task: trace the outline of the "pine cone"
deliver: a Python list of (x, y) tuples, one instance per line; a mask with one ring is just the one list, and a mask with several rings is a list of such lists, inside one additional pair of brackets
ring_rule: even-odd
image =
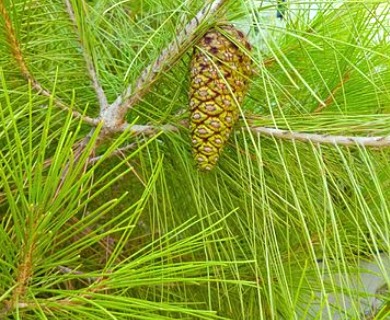
[(191, 64), (189, 97), (190, 97), (191, 125), (192, 143), (194, 157), (200, 170), (211, 170), (216, 164), (223, 148), (229, 137), (233, 127), (239, 116), (239, 107), (247, 90), (248, 78), (252, 73), (251, 60), (247, 53), (251, 50), (251, 46), (241, 31), (230, 25), (226, 25), (208, 31), (200, 40), (195, 49)]

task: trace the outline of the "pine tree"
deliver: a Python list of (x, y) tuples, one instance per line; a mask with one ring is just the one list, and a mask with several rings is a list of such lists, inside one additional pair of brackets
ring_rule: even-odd
[[(227, 0), (165, 1), (40, 1), (0, 0), (0, 276), (0, 318), (11, 319), (331, 319), (336, 316), (346, 319), (389, 318), (388, 292), (390, 239), (389, 100), (389, 4), (376, 1), (313, 1), (302, 3), (286, 1), (282, 21), (276, 17), (277, 3)], [(221, 137), (224, 147), (213, 151), (221, 155), (213, 170), (199, 170), (192, 154), (190, 106), (200, 89), (190, 89), (196, 77), (190, 73), (205, 56), (230, 87), (228, 98), (235, 102), (230, 137)], [(232, 63), (213, 53), (206, 40), (209, 35), (220, 40), (246, 62), (232, 72)], [(386, 280), (371, 296), (364, 292), (363, 284), (355, 285), (363, 270), (372, 268), (380, 281)], [(236, 29), (241, 30), (253, 48), (242, 38)], [(244, 83), (236, 87), (229, 76)], [(208, 158), (208, 166), (216, 161)]]

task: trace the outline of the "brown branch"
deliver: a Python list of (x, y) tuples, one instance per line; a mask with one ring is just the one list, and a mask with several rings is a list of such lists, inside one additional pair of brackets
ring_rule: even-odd
[(0, 1), (0, 13), (4, 20), (6, 36), (11, 49), (12, 54), (14, 58), (18, 65), (23, 77), (28, 80), (30, 80), (30, 74), (28, 70), (27, 66), (25, 62), (14, 30), (12, 24), (10, 17), (5, 7), (4, 1)]
[(0, 311), (0, 315), (10, 312), (25, 298), (29, 283), (33, 275), (34, 267), (35, 264), (34, 259), (34, 254), (36, 250), (37, 241), (36, 237), (36, 233), (31, 234), (31, 230), (36, 231), (36, 221), (32, 222), (28, 220), (26, 222), (26, 226), (23, 230), (24, 234), (23, 236), (23, 240), (20, 251), (20, 256), (18, 264), (15, 273), (16, 277), (15, 282), (15, 286), (12, 292), (12, 297), (8, 300), (4, 301), (4, 308)]
[(199, 36), (196, 32), (200, 24), (209, 19), (225, 4), (227, 0), (215, 0), (206, 4), (175, 38), (161, 53), (159, 57), (155, 61), (145, 68), (137, 80), (134, 85), (129, 85), (119, 97), (105, 110), (101, 114), (101, 118), (105, 120), (105, 125), (113, 132), (117, 127), (119, 131), (123, 130), (122, 125), (123, 125), (126, 112), (142, 99), (143, 96), (150, 90), (151, 86), (157, 79), (158, 75), (167, 70), (179, 59), (197, 36)]
[(65, 2), (68, 14), (72, 23), (79, 42), (80, 48), (83, 54), (84, 59), (92, 84), (97, 96), (101, 110), (108, 108), (108, 101), (103, 89), (98, 79), (98, 78), (94, 63), (93, 63), (91, 54), (88, 49), (88, 45), (84, 42), (82, 32), (82, 27), (78, 26), (77, 22), (72, 5), (69, 0), (65, 0)]
[(71, 112), (74, 117), (78, 118), (87, 123), (94, 126), (98, 125), (101, 119), (95, 118), (91, 118), (83, 115), (79, 112), (73, 110), (59, 99), (54, 97), (51, 92), (43, 87), (38, 80), (34, 78), (32, 74), (29, 70), (24, 58), (23, 54), (18, 41), (9, 15), (4, 5), (4, 1), (0, 0), (0, 14), (4, 20), (6, 37), (10, 46), (12, 55), (16, 62), (20, 70), (22, 75), (31, 85), (34, 90), (40, 95), (47, 97), (53, 98), (54, 104), (59, 108), (65, 111)]
[(313, 112), (314, 113), (318, 113), (331, 104), (334, 100), (335, 94), (343, 87), (345, 83), (349, 81), (350, 77), (350, 72), (346, 72), (345, 76), (341, 80), (336, 86), (325, 100), (323, 103), (319, 103), (317, 107)]

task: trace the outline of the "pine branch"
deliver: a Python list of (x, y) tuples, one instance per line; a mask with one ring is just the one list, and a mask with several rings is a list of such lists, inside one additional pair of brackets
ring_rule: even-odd
[(83, 115), (79, 112), (73, 110), (59, 99), (53, 96), (51, 92), (43, 87), (37, 79), (33, 75), (28, 68), (18, 41), (9, 15), (6, 9), (3, 1), (0, 1), (0, 15), (4, 18), (6, 36), (11, 50), (12, 55), (16, 62), (19, 68), (24, 79), (25, 79), (30, 83), (32, 87), (38, 94), (46, 97), (53, 98), (54, 104), (59, 108), (65, 111), (71, 112), (74, 117), (81, 119), (85, 122), (91, 125), (96, 126), (100, 120), (88, 117)]
[(65, 0), (66, 8), (69, 16), (74, 28), (76, 35), (77, 33), (79, 43), (86, 65), (92, 84), (97, 96), (101, 110), (108, 108), (108, 101), (103, 89), (99, 81), (95, 67), (92, 58), (90, 50), (88, 50), (88, 45), (83, 39), (82, 28), (78, 24), (74, 12), (71, 2), (69, 0)]
[[(82, 32), (77, 24), (76, 18), (70, 0), (65, 0), (67, 11), (76, 31), (91, 80), (99, 101), (101, 113), (99, 118), (92, 118), (84, 116), (78, 112), (71, 109), (59, 100), (55, 99), (56, 106), (64, 110), (71, 111), (74, 116), (95, 127), (102, 119), (104, 123), (102, 133), (103, 137), (113, 132), (119, 132), (127, 130), (130, 125), (124, 120), (126, 112), (139, 102), (150, 89), (151, 85), (157, 80), (158, 75), (167, 70), (181, 57), (183, 52), (190, 46), (197, 34), (198, 26), (215, 14), (226, 2), (226, 0), (216, 0), (206, 4), (167, 47), (162, 51), (159, 57), (144, 70), (134, 84), (127, 87), (125, 91), (109, 106), (103, 89), (99, 82), (96, 70), (91, 57), (87, 49), (87, 44), (82, 41)], [(250, 127), (249, 129), (253, 132), (286, 140), (294, 140), (314, 143), (352, 146), (356, 145), (382, 148), (390, 145), (390, 137), (386, 136), (376, 137), (337, 136), (298, 132), (274, 128), (262, 127)], [(0, 13), (3, 17), (5, 22), (5, 29), (12, 54), (19, 67), (24, 78), (32, 83), (33, 88), (40, 94), (52, 98), (51, 92), (44, 88), (33, 76), (29, 70), (24, 58), (10, 19), (3, 2), (0, 2)], [(176, 131), (179, 129), (171, 124), (160, 128), (148, 125), (131, 125), (130, 132), (136, 135), (153, 136), (162, 131)], [(332, 94), (339, 90), (343, 83), (350, 79), (347, 73), (343, 82), (336, 86)], [(92, 162), (97, 161), (97, 156)], [(316, 112), (321, 111), (318, 107)], [(329, 102), (330, 98), (325, 101)]]
[[(299, 132), (274, 128), (256, 126), (252, 126), (247, 129), (253, 132), (262, 135), (274, 137), (280, 139), (307, 142), (314, 144), (326, 144), (350, 146), (357, 146), (381, 148), (390, 147), (390, 136), (376, 136), (372, 137), (352, 136), (333, 135)], [(154, 135), (162, 131), (165, 132), (179, 131), (179, 128), (172, 125), (167, 125), (160, 128), (153, 126), (145, 125), (143, 126), (132, 126), (131, 131), (137, 135), (141, 134), (146, 135)], [(248, 128), (243, 126), (243, 129)]]
[(357, 146), (382, 148), (390, 146), (390, 136), (363, 137), (355, 136), (346, 136), (328, 135), (298, 132), (273, 128), (263, 127), (252, 127), (249, 129), (253, 132), (281, 139), (308, 142), (315, 144), (328, 144), (350, 146)]

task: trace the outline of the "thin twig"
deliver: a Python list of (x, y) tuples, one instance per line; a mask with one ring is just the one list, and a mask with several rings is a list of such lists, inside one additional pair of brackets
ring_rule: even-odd
[[(121, 148), (119, 148), (112, 152), (109, 156), (109, 157), (116, 156), (123, 154), (123, 152), (131, 150), (136, 148), (144, 139), (139, 140), (141, 141), (134, 142), (127, 145)], [(97, 162), (104, 157), (108, 158), (106, 157), (108, 156), (101, 155), (89, 159), (88, 162), (88, 164), (93, 164)]]
[(175, 38), (161, 53), (159, 57), (155, 61), (145, 68), (137, 80), (134, 85), (128, 86), (124, 91), (101, 115), (104, 120), (106, 125), (111, 128), (117, 127), (123, 124), (126, 112), (142, 99), (143, 96), (149, 91), (151, 86), (156, 80), (160, 73), (169, 69), (182, 55), (185, 50), (190, 47), (195, 37), (199, 36), (196, 32), (199, 25), (214, 15), (227, 0), (215, 0), (206, 4)]
[(80, 280), (87, 280), (89, 284), (90, 284), (96, 281), (100, 281), (101, 278), (99, 277), (85, 277), (85, 273), (81, 271), (77, 270), (65, 266), (61, 266), (61, 265), (57, 267), (59, 271), (60, 272), (64, 274), (80, 275), (83, 276)]
[(43, 87), (37, 79), (36, 80), (29, 70), (27, 65), (25, 61), (10, 18), (3, 1), (0, 0), (0, 14), (3, 18), (5, 23), (5, 31), (9, 45), (11, 49), (12, 56), (13, 56), (20, 70), (22, 75), (27, 81), (31, 83), (32, 88), (40, 95), (53, 98), (54, 104), (59, 108), (65, 111), (71, 112), (74, 117), (81, 119), (86, 123), (95, 126), (101, 121), (97, 118), (91, 118), (83, 115), (79, 112), (73, 110), (59, 99), (54, 97), (51, 92)]
[(335, 95), (344, 85), (344, 84), (350, 80), (350, 72), (347, 72), (343, 78), (335, 87), (323, 103), (319, 103), (319, 104), (315, 110), (314, 109), (313, 113), (318, 113), (320, 112), (332, 103), (335, 99)]
[(68, 267), (64, 266), (60, 266), (62, 265), (58, 266), (58, 269), (61, 273), (66, 274), (83, 275), (84, 273), (84, 272), (72, 269)]
[(350, 146), (355, 146), (357, 145), (367, 147), (371, 147), (382, 148), (390, 146), (390, 136), (363, 137), (355, 136), (342, 136), (307, 133), (298, 132), (292, 131), (273, 128), (263, 127), (252, 127), (249, 129), (253, 132), (261, 134), (270, 136), (281, 139), (290, 140), (323, 144), (343, 145)]
[(94, 62), (93, 64), (91, 53), (88, 49), (88, 46), (83, 39), (82, 28), (77, 23), (77, 22), (72, 5), (69, 0), (65, 0), (67, 11), (74, 28), (77, 35), (81, 51), (82, 51), (84, 59), (92, 84), (97, 96), (101, 110), (108, 108), (108, 101), (103, 89), (99, 81), (95, 67)]
[(150, 125), (132, 125), (129, 132), (136, 136), (142, 135), (149, 138), (143, 138), (135, 142), (130, 143), (121, 148), (117, 149), (107, 156), (107, 155), (103, 156), (103, 155), (90, 158), (87, 164), (93, 164), (95, 163), (104, 157), (109, 157), (122, 155), (126, 151), (128, 151), (136, 148), (141, 144), (139, 143), (145, 142), (150, 139), (154, 137), (161, 132), (178, 132), (179, 128), (175, 126), (171, 125), (165, 125), (161, 127), (158, 127)]
[[(72, 165), (76, 164), (80, 159), (88, 144), (90, 140), (90, 135), (87, 135), (79, 141), (77, 142), (72, 146), (74, 157), (71, 162), (70, 160), (67, 162), (61, 175), (61, 179), (58, 185), (55, 193), (52, 199), (56, 199), (58, 195), (59, 195), (66, 180), (68, 176), (69, 172), (72, 167)], [(83, 171), (85, 172), (87, 169), (88, 162), (85, 162), (84, 165)], [(91, 151), (92, 155), (95, 151), (96, 145)], [(51, 159), (50, 162), (51, 164)]]

